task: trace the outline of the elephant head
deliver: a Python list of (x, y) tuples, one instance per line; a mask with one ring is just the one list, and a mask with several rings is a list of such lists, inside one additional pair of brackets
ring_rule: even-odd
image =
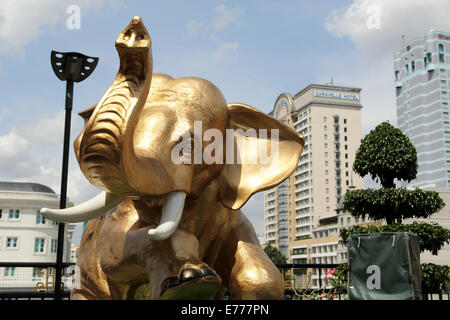
[[(208, 185), (214, 181), (220, 186), (217, 198), (225, 207), (235, 210), (240, 208), (252, 194), (273, 187), (288, 177), (295, 169), (304, 146), (304, 140), (295, 130), (267, 115), (249, 106), (238, 103), (227, 103), (221, 92), (211, 82), (198, 78), (183, 78), (175, 79), (166, 75), (152, 73), (151, 41), (147, 31), (140, 18), (136, 16), (117, 38), (116, 45), (120, 60), (119, 70), (114, 81), (99, 103), (80, 114), (85, 120), (85, 128), (75, 141), (74, 148), (81, 170), (91, 183), (104, 191), (96, 197), (75, 207), (60, 210), (42, 209), (43, 214), (53, 220), (75, 222), (87, 220), (103, 214), (126, 198), (136, 199), (144, 202), (150, 207), (161, 207), (161, 217), (158, 228), (149, 230), (150, 237), (157, 240), (168, 238), (176, 229), (181, 219), (185, 203), (200, 198)], [(269, 161), (246, 161), (262, 149), (272, 150)]]

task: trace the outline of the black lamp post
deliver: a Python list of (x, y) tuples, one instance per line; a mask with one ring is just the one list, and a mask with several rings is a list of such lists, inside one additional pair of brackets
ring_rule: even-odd
[[(66, 81), (65, 114), (63, 157), (61, 185), (60, 200), (60, 209), (66, 208), (67, 190), (68, 162), (70, 137), (71, 115), (73, 99), (73, 86), (74, 82), (80, 82), (87, 78), (94, 70), (98, 62), (98, 57), (89, 57), (76, 52), (69, 52), (65, 53), (53, 51), (51, 53), (51, 65), (57, 77), (62, 81)], [(59, 222), (58, 229), (57, 254), (55, 276), (55, 300), (61, 300), (62, 297), (61, 286), (64, 240), (65, 225)]]

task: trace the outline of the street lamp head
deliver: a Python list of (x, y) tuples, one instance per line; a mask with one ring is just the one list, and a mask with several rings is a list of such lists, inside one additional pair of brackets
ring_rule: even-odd
[(94, 70), (96, 68), (98, 61), (99, 57), (89, 57), (80, 53), (74, 52), (63, 52), (51, 51), (51, 63), (53, 70), (58, 78), (62, 81), (70, 80), (76, 82), (80, 82), (87, 78)]

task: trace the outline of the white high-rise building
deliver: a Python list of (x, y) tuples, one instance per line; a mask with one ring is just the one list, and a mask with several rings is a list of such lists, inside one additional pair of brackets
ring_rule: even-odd
[(292, 263), (337, 263), (337, 255), (338, 229), (336, 209), (350, 186), (363, 189), (363, 179), (352, 172), (352, 168), (356, 151), (360, 144), (362, 135), (360, 93), (361, 89), (357, 88), (332, 85), (311, 84), (296, 94), (283, 93), (278, 97), (271, 115), (277, 119), (292, 127), (305, 138), (305, 146), (296, 170), (289, 178), (276, 187), (265, 191), (265, 235), (266, 243), (276, 246)]
[[(361, 89), (357, 88), (332, 85), (311, 84), (294, 95), (286, 93), (280, 95), (276, 100), (272, 116), (290, 126), (305, 138), (305, 147), (295, 171), (289, 178), (276, 187), (265, 191), (265, 235), (266, 243), (276, 246), (290, 263), (300, 264), (304, 263), (329, 264), (337, 264), (338, 239), (339, 241), (337, 209), (349, 187), (363, 188), (363, 179), (352, 172), (355, 154), (362, 138), (360, 93)], [(323, 268), (306, 271), (299, 269), (295, 271), (296, 285), (320, 288), (320, 278), (324, 279), (327, 269)]]
[(450, 33), (431, 30), (421, 37), (405, 43), (394, 55), (394, 62), (398, 128), (407, 135), (417, 149), (418, 165), (417, 178), (411, 182), (412, 186), (424, 186), (434, 184), (436, 188), (443, 189), (450, 187), (450, 113), (449, 105), (450, 61)]

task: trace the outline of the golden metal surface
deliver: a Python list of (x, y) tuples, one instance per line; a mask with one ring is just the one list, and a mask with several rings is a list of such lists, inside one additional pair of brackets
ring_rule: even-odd
[[(150, 299), (159, 299), (166, 279), (179, 279), (188, 274), (202, 273), (202, 277), (190, 281), (195, 284), (189, 288), (186, 281), (170, 290), (197, 290), (202, 284), (199, 279), (215, 270), (218, 275), (210, 275), (208, 284), (213, 290), (195, 298), (220, 298), (224, 287), (228, 288), (233, 299), (279, 299), (283, 297), (284, 282), (280, 273), (264, 252), (249, 221), (239, 210), (252, 194), (272, 187), (283, 181), (295, 170), (304, 145), (304, 139), (288, 126), (249, 106), (237, 103), (228, 104), (219, 89), (207, 80), (191, 77), (175, 79), (167, 75), (152, 73), (151, 39), (140, 17), (135, 17), (116, 39), (116, 47), (120, 60), (120, 67), (115, 79), (98, 104), (79, 114), (85, 119), (85, 127), (74, 143), (75, 151), (81, 170), (92, 184), (106, 191), (129, 198), (104, 216), (90, 221), (83, 233), (77, 265), (81, 274), (81, 287), (72, 290), (72, 299), (124, 299), (145, 283), (150, 283)], [(202, 121), (202, 134), (212, 128), (226, 136), (226, 129), (275, 129), (279, 131), (278, 140), (263, 136), (232, 138), (231, 143), (242, 158), (250, 157), (252, 150), (239, 147), (239, 140), (256, 144), (259, 148), (277, 146), (279, 158), (264, 165), (256, 163), (213, 163), (175, 164), (170, 153), (180, 140), (175, 137), (181, 133), (192, 133), (195, 129), (194, 121)], [(149, 238), (148, 231), (159, 223), (164, 195), (174, 191), (185, 191), (187, 196), (180, 224), (170, 238), (158, 242)], [(204, 141), (200, 145), (203, 151), (209, 144)]]

